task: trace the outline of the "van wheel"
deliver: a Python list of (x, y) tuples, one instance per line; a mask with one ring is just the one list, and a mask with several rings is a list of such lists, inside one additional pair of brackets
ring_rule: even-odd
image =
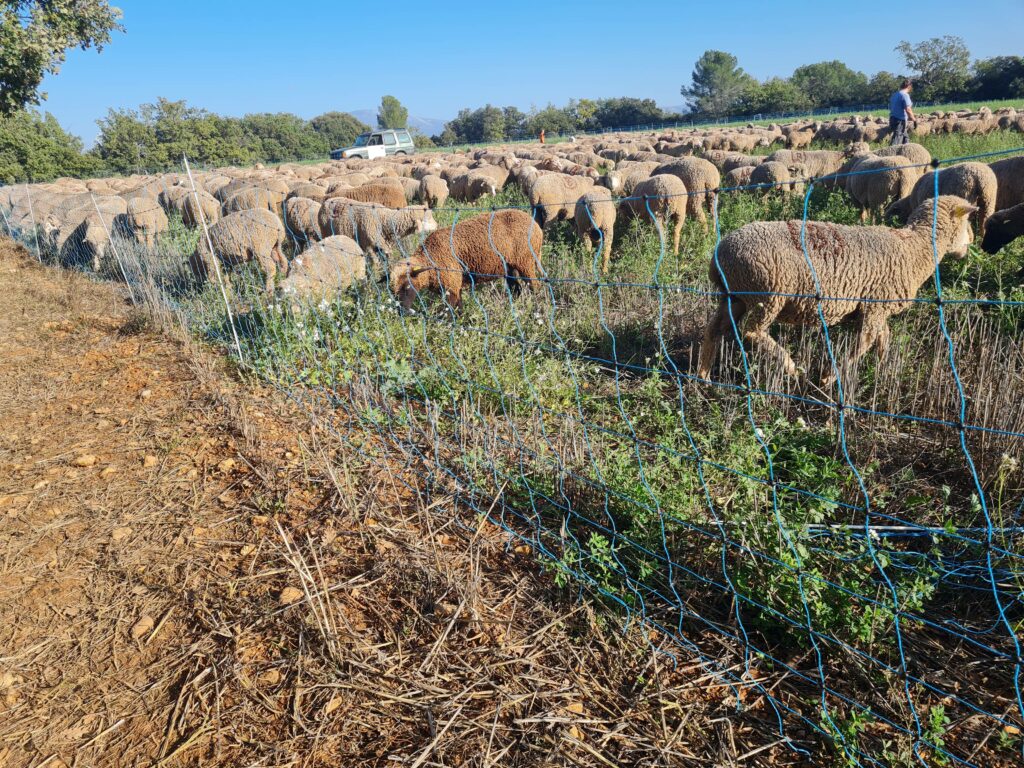
[(400, 155), (404, 156), (408, 154), (405, 151), (401, 150), (397, 151), (395, 153), (396, 156)]

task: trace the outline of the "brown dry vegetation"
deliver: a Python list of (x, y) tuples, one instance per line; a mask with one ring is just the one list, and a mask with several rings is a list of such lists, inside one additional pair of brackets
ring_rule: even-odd
[(795, 765), (799, 756), (779, 744), (773, 718), (756, 700), (739, 716), (729, 687), (676, 646), (674, 662), (637, 629), (625, 631), (553, 587), (525, 547), (513, 548), (498, 528), (475, 519), (454, 520), (450, 499), (415, 496), (397, 469), (364, 464), (320, 433), (284, 398), (233, 377), (225, 364), (172, 333), (158, 333), (108, 285), (34, 265), (24, 250), (5, 242), (0, 247), (4, 304), (0, 314), (0, 596), (0, 767), (162, 765), (300, 766)]

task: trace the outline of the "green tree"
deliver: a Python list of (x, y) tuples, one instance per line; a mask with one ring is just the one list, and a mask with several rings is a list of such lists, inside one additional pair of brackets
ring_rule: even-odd
[(410, 132), (414, 142), (414, 146), (419, 149), (432, 148), (436, 146), (435, 142), (427, 135), (418, 129), (412, 128)]
[(549, 134), (567, 134), (575, 130), (575, 126), (569, 114), (563, 109), (556, 107), (552, 104), (548, 104), (543, 110), (532, 110), (527, 120), (528, 134), (532, 136), (538, 135), (542, 129)]
[(697, 61), (692, 73), (690, 85), (681, 87), (680, 93), (689, 100), (691, 104), (700, 115), (716, 117), (725, 115), (734, 109), (747, 90), (756, 84), (756, 80), (739, 67), (737, 58), (726, 52), (708, 49)]
[(965, 96), (967, 82), (970, 76), (970, 52), (963, 39), (957, 36), (948, 35), (929, 39), (914, 45), (904, 40), (894, 49), (902, 54), (908, 67), (915, 75), (917, 81), (916, 88), (920, 98), (925, 101), (952, 101)]
[(967, 86), (973, 99), (982, 100), (991, 100), (1024, 97), (1024, 58), (1017, 56), (1000, 56), (976, 61), (974, 67), (974, 74)]
[(371, 127), (362, 122), (352, 115), (344, 112), (332, 111), (320, 115), (311, 119), (310, 124), (315, 132), (323, 137), (329, 149), (343, 148), (352, 145), (356, 137), (362, 133), (371, 131)]
[(794, 71), (790, 81), (805, 94), (811, 105), (815, 107), (850, 106), (862, 103), (868, 86), (868, 78), (864, 73), (853, 70), (840, 60), (832, 60), (801, 66)]
[(594, 127), (604, 129), (665, 122), (670, 117), (664, 111), (659, 108), (653, 99), (641, 99), (629, 97), (602, 99), (597, 104), (593, 117)]
[(63, 176), (81, 177), (95, 174), (101, 171), (101, 165), (97, 158), (83, 153), (81, 139), (65, 131), (53, 115), (46, 113), (42, 115), (34, 110), (23, 110), (6, 117), (0, 117), (0, 183), (10, 184), (28, 181), (46, 181)]
[(865, 102), (874, 105), (887, 105), (890, 97), (899, 87), (903, 79), (902, 77), (893, 73), (886, 71), (881, 71), (872, 76), (867, 86), (865, 93)]
[(408, 111), (399, 101), (396, 97), (389, 95), (382, 96), (382, 98), (377, 117), (378, 124), (381, 128), (400, 129), (406, 128), (408, 121)]
[(330, 149), (324, 136), (316, 132), (310, 123), (293, 114), (285, 113), (261, 113), (245, 115), (240, 121), (240, 126), (253, 148), (254, 153), (267, 162), (283, 162), (296, 160), (313, 159), (325, 155)]
[(517, 139), (525, 137), (527, 132), (527, 124), (528, 116), (516, 107), (512, 106), (507, 106), (503, 108), (503, 112), (505, 127), (505, 140)]
[(84, 50), (94, 47), (99, 50), (110, 41), (112, 31), (124, 31), (119, 22), (121, 11), (109, 5), (108, 0), (0, 0), (0, 115), (11, 115), (27, 105), (40, 103), (47, 95), (38, 90), (46, 74), (56, 74), (65, 60), (67, 50), (76, 47)]
[(789, 79), (773, 78), (765, 82), (748, 89), (737, 105), (738, 114), (751, 115), (781, 114), (809, 111), (812, 106), (811, 100), (803, 90)]

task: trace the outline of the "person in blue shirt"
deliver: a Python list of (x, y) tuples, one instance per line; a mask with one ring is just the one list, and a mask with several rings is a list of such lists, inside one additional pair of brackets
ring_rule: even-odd
[(913, 113), (910, 95), (912, 88), (912, 83), (909, 79), (902, 82), (899, 90), (894, 93), (890, 100), (890, 116), (889, 125), (891, 136), (891, 145), (899, 145), (909, 143), (909, 137), (907, 128), (908, 120), (916, 123), (916, 118)]

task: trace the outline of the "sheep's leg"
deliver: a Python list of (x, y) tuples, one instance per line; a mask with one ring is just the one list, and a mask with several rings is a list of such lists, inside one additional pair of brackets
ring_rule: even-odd
[(683, 227), (683, 218), (676, 216), (673, 219), (673, 255), (678, 256), (680, 247), (681, 232)]
[(738, 324), (746, 311), (745, 305), (734, 298), (731, 305), (731, 319), (730, 314), (729, 301), (722, 298), (714, 314), (705, 327), (700, 353), (697, 378), (708, 379), (722, 339), (731, 328), (734, 323)]
[(508, 273), (506, 277), (506, 281), (511, 295), (514, 297), (518, 297), (522, 291), (522, 276), (519, 270), (514, 267), (509, 267)]
[(798, 369), (788, 351), (777, 342), (768, 332), (771, 324), (781, 311), (785, 304), (786, 298), (779, 296), (771, 296), (756, 304), (751, 308), (743, 334), (743, 338), (753, 347), (760, 347), (770, 354), (774, 355), (782, 364), (787, 375), (795, 378), (798, 374)]
[(602, 264), (602, 274), (606, 274), (609, 272), (612, 253), (613, 230), (610, 226), (604, 233), (603, 242), (603, 246), (604, 252)]

